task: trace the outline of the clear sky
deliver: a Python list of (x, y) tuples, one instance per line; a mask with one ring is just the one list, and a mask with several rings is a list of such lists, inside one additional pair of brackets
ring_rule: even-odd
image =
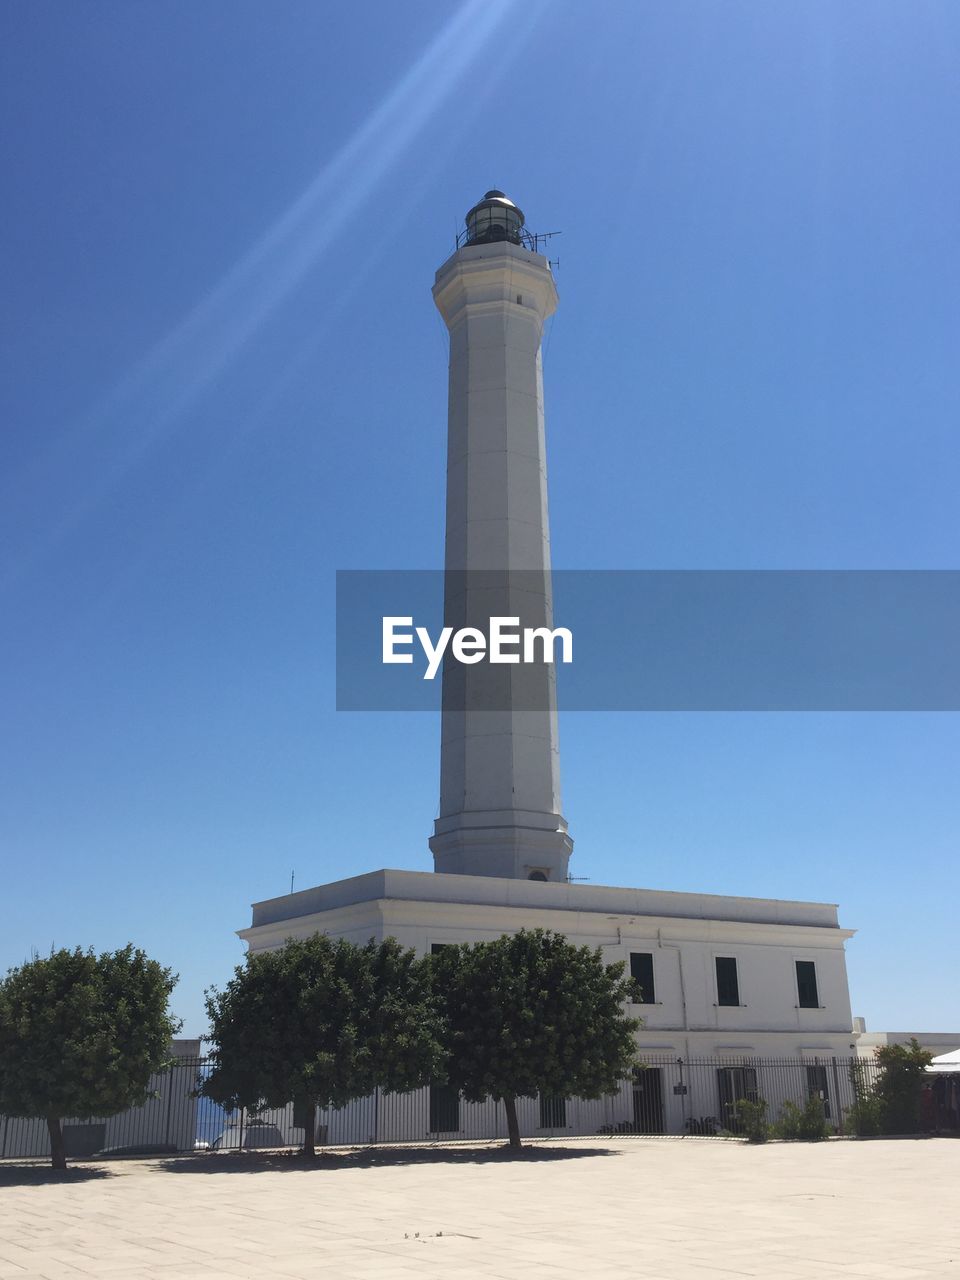
[[(203, 1031), (202, 989), (230, 976), (251, 902), (298, 888), (384, 866), (431, 869), (427, 840), (437, 807), (439, 724), (430, 714), (347, 714), (334, 711), (333, 579), (336, 568), (435, 568), (442, 560), (447, 338), (429, 291), (465, 211), (490, 185), (502, 187), (552, 240), (562, 303), (544, 342), (554, 564), (567, 568), (958, 568), (960, 9), (953, 0), (670, 0), (506, 0), (335, 4), (320, 0), (29, 1), (0, 8), (3, 365), (0, 452), (0, 966), (56, 945), (140, 945), (182, 974), (174, 1002), (189, 1034)], [(561, 717), (564, 806), (576, 844), (572, 871), (598, 883), (835, 901), (856, 937), (847, 945), (853, 1005), (873, 1029), (960, 1030), (956, 959), (960, 719), (956, 714), (568, 714)]]

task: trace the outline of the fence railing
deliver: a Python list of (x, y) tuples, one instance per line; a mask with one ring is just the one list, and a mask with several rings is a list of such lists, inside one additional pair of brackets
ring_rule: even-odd
[[(63, 1123), (64, 1143), (68, 1158), (117, 1155), (134, 1151), (144, 1154), (157, 1154), (193, 1150), (197, 1140), (198, 1114), (205, 1104), (195, 1096), (199, 1075), (206, 1067), (206, 1059), (179, 1058), (169, 1070), (155, 1074), (150, 1080), (150, 1090), (154, 1095), (145, 1104), (108, 1117), (65, 1118)], [(40, 1156), (50, 1154), (46, 1120), (2, 1117), (0, 1121), (0, 1158)]]
[[(770, 1119), (775, 1119), (787, 1101), (802, 1107), (812, 1095), (821, 1099), (828, 1126), (839, 1134), (848, 1129), (847, 1114), (860, 1094), (871, 1092), (880, 1070), (872, 1059), (831, 1057), (773, 1058), (722, 1056), (684, 1058), (643, 1054), (644, 1063), (613, 1095), (596, 1100), (544, 1096), (517, 1099), (518, 1119), (523, 1137), (738, 1134), (737, 1102), (765, 1099)], [(182, 1058), (150, 1082), (154, 1096), (144, 1105), (107, 1118), (72, 1118), (63, 1123), (68, 1158), (166, 1154), (199, 1150), (244, 1150), (301, 1146), (304, 1138), (303, 1117), (292, 1103), (283, 1108), (228, 1113), (196, 1092), (211, 1063), (208, 1058)], [(440, 1084), (399, 1095), (378, 1091), (338, 1109), (320, 1109), (316, 1129), (317, 1147), (399, 1143), (472, 1141), (507, 1137), (506, 1119), (500, 1102), (467, 1103), (450, 1086)], [(49, 1155), (49, 1141), (44, 1120), (0, 1117), (0, 1159)]]

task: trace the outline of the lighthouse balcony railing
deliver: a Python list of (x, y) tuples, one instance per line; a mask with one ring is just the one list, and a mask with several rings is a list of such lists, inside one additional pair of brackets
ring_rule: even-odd
[(532, 233), (524, 229), (509, 228), (505, 225), (493, 224), (483, 229), (478, 236), (474, 229), (465, 229), (456, 236), (456, 248), (502, 243), (510, 243), (534, 253), (544, 253), (548, 239), (560, 232)]

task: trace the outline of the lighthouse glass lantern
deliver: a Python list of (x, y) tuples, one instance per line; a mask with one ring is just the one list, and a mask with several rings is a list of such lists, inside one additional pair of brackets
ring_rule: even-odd
[(521, 233), (524, 223), (524, 214), (502, 191), (494, 189), (487, 192), (482, 200), (466, 214), (467, 244), (483, 244), (504, 241), (518, 245), (522, 242)]

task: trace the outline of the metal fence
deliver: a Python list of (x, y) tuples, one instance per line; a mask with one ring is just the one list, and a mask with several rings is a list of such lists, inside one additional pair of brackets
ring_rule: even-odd
[[(206, 1068), (205, 1059), (179, 1058), (169, 1070), (155, 1074), (148, 1085), (153, 1096), (145, 1104), (109, 1117), (65, 1118), (63, 1122), (64, 1143), (68, 1158), (133, 1153), (156, 1154), (193, 1150), (197, 1141), (198, 1101), (195, 1095), (199, 1074)], [(49, 1154), (49, 1139), (45, 1120), (2, 1117), (0, 1121), (0, 1158), (40, 1156)]]
[[(775, 1058), (720, 1056), (684, 1058), (643, 1054), (644, 1062), (615, 1094), (598, 1100), (541, 1096), (516, 1100), (521, 1134), (526, 1137), (664, 1135), (714, 1136), (740, 1133), (736, 1102), (764, 1098), (769, 1120), (776, 1120), (787, 1101), (802, 1107), (812, 1095), (821, 1099), (828, 1126), (840, 1135), (848, 1128), (847, 1115), (858, 1091), (870, 1093), (880, 1069), (872, 1059), (827, 1057)], [(292, 1104), (284, 1108), (228, 1113), (196, 1092), (209, 1066), (208, 1058), (183, 1058), (151, 1081), (152, 1098), (146, 1104), (108, 1118), (72, 1118), (63, 1122), (67, 1156), (75, 1158), (196, 1151), (296, 1147), (304, 1141), (303, 1117)], [(315, 1132), (318, 1147), (398, 1143), (473, 1141), (508, 1137), (504, 1108), (499, 1102), (469, 1103), (443, 1083), (400, 1095), (378, 1091), (338, 1109), (320, 1109)], [(0, 1159), (49, 1155), (49, 1143), (45, 1121), (0, 1117)]]
[(826, 1057), (761, 1058), (726, 1055), (705, 1057), (675, 1058), (647, 1057), (645, 1067), (637, 1072), (629, 1088), (630, 1112), (613, 1131), (629, 1133), (667, 1133), (706, 1136), (741, 1133), (737, 1103), (765, 1101), (767, 1120), (775, 1122), (782, 1116), (787, 1102), (802, 1109), (811, 1097), (820, 1101), (828, 1128), (841, 1135), (847, 1127), (847, 1114), (859, 1094), (873, 1089), (879, 1068), (873, 1059)]

